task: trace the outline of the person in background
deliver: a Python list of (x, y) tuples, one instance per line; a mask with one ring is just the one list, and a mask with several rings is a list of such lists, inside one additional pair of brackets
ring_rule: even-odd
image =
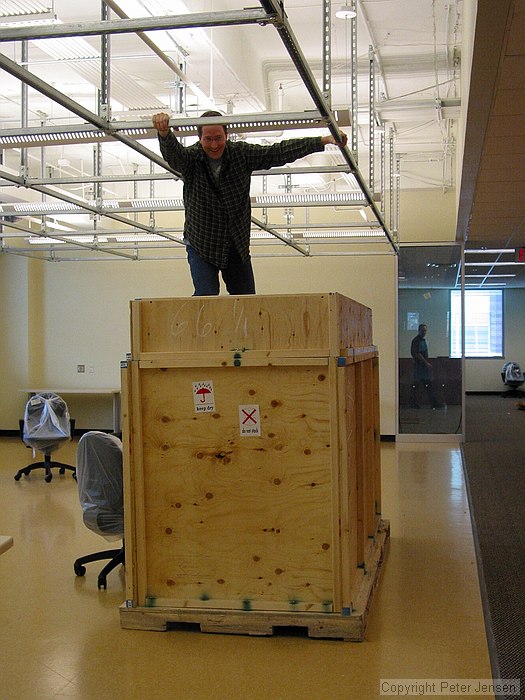
[(427, 328), (426, 324), (420, 324), (418, 328), (418, 333), (413, 339), (411, 343), (411, 355), (414, 361), (413, 376), (413, 382), (411, 388), (411, 408), (420, 408), (417, 395), (419, 386), (423, 385), (429, 396), (432, 408), (441, 408), (442, 404), (437, 400), (434, 392), (432, 366), (428, 358), (428, 345), (426, 340)]
[[(342, 131), (340, 143), (331, 135), (291, 139), (278, 142), (268, 146), (228, 140), (227, 129), (223, 124), (198, 126), (198, 142), (188, 147), (182, 145), (169, 125), (169, 114), (159, 113), (152, 117), (153, 125), (157, 131), (162, 155), (169, 165), (182, 176), (185, 213), (184, 234), (189, 265), (196, 296), (219, 294), (219, 272), (229, 294), (255, 294), (255, 283), (249, 250), (251, 221), (250, 185), (252, 172), (284, 165), (315, 152), (322, 151), (327, 144), (335, 144), (342, 148), (347, 144), (347, 137)], [(201, 117), (222, 117), (218, 111), (206, 111)]]

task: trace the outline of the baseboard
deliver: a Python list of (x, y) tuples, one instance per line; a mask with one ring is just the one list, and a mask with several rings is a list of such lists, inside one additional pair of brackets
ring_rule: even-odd
[[(110, 429), (88, 428), (84, 429), (80, 428), (75, 428), (74, 433), (74, 437), (80, 436), (92, 430), (99, 430), (112, 434), (113, 431)], [(19, 430), (0, 430), (0, 438), (5, 437), (20, 437), (20, 433)], [(396, 442), (396, 436), (389, 434), (383, 434), (379, 437), (381, 442)]]
[[(114, 432), (110, 429), (96, 428), (75, 428), (73, 432), (73, 437), (79, 437), (88, 432), (93, 430), (97, 430), (108, 433), (112, 434)], [(0, 430), (0, 438), (5, 437), (20, 437), (20, 432), (17, 428), (17, 430)]]

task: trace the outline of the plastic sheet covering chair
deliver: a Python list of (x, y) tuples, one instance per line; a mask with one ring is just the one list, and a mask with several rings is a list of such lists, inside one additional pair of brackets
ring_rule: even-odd
[(52, 479), (52, 467), (58, 468), (60, 473), (64, 474), (66, 470), (72, 471), (75, 478), (76, 469), (74, 466), (53, 460), (50, 456), (66, 442), (70, 440), (74, 427), (74, 421), (70, 419), (68, 408), (64, 400), (57, 394), (50, 392), (45, 392), (32, 396), (26, 404), (24, 419), (20, 421), (21, 438), (27, 446), (44, 454), (44, 461), (32, 463), (21, 469), (14, 476), (15, 480), (19, 481), (22, 475), (28, 476), (35, 469), (45, 469), (45, 481), (49, 483)]
[(501, 372), (502, 382), (510, 388), (507, 391), (502, 393), (502, 397), (521, 397), (525, 396), (525, 392), (524, 392), (518, 388), (525, 382), (525, 377), (518, 363), (510, 361), (503, 365)]
[[(86, 527), (110, 541), (124, 538), (123, 472), (122, 465), (122, 443), (117, 436), (98, 431), (91, 431), (82, 435), (77, 448), (77, 477), (79, 497), (83, 511), (83, 520)], [(98, 574), (98, 588), (106, 589), (106, 577), (117, 565), (125, 563), (124, 541), (119, 549), (106, 550), (78, 558), (74, 563), (74, 571), (77, 576), (84, 576), (86, 572), (85, 564), (96, 561), (111, 560)]]

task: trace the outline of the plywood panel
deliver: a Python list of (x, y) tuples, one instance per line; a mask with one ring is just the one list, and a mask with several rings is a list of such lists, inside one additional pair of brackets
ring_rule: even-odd
[[(331, 293), (300, 296), (201, 297), (132, 301), (132, 358), (123, 376), (130, 385), (123, 395), (129, 407), (126, 444), (129, 450), (128, 506), (133, 509), (125, 539), (132, 558), (126, 610), (137, 610), (155, 626), (159, 611), (165, 624), (186, 610), (207, 626), (208, 612), (221, 614), (221, 630), (231, 630), (234, 611), (252, 612), (242, 620), (252, 621), (241, 629), (258, 629), (258, 615), (282, 615), (288, 619), (315, 620), (324, 629), (335, 621), (339, 630), (358, 619), (364, 622), (377, 576), (370, 574), (379, 552), (384, 553), (377, 513), (380, 497), (377, 347), (372, 345), (371, 310), (340, 295)], [(250, 425), (255, 411), (261, 418), (255, 421), (256, 433), (243, 433), (243, 425)], [(195, 392), (198, 387), (214, 392), (205, 399)]]
[(373, 342), (372, 331), (372, 315), (370, 309), (348, 298), (341, 295), (335, 295), (336, 307), (331, 313), (331, 317), (337, 328), (339, 334), (337, 344), (334, 349), (336, 350), (350, 347), (357, 348), (371, 346)]
[(371, 345), (371, 311), (361, 304), (336, 294), (313, 294), (309, 295), (280, 295), (276, 296), (250, 295), (239, 297), (202, 297), (138, 300), (132, 303), (132, 355), (134, 360), (143, 352), (208, 352), (254, 350), (324, 350), (326, 354), (338, 354), (341, 348)]
[(358, 587), (357, 579), (360, 574), (358, 567), (357, 520), (357, 437), (356, 426), (357, 422), (356, 413), (356, 363), (340, 368), (344, 387), (341, 403), (341, 410), (343, 425), (341, 443), (341, 483), (340, 502), (341, 555), (342, 589), (343, 593), (342, 608), (353, 609), (355, 600), (355, 593)]
[[(333, 437), (329, 417), (329, 384), (326, 370), (318, 367), (253, 368), (230, 368), (145, 370), (141, 372), (143, 454), (145, 494), (147, 593), (149, 604), (171, 600), (182, 606), (202, 605), (246, 609), (331, 609), (333, 598), (333, 570), (334, 536), (333, 532), (331, 454)], [(200, 380), (213, 381), (216, 405), (214, 412), (195, 414), (191, 384)], [(262, 436), (240, 436), (239, 405), (260, 405)]]

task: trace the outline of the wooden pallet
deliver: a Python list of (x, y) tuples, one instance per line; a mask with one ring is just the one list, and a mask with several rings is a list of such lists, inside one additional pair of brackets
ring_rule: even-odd
[(348, 641), (363, 641), (370, 607), (373, 595), (378, 583), (389, 540), (389, 521), (382, 520), (369, 552), (361, 586), (354, 610), (343, 613), (326, 613), (226, 610), (222, 609), (179, 608), (161, 607), (129, 607), (125, 604), (120, 607), (121, 628), (130, 629), (164, 631), (186, 625), (197, 625), (201, 632), (245, 635), (254, 636), (272, 636), (277, 629), (290, 628), (304, 628), (310, 638), (330, 638)]

